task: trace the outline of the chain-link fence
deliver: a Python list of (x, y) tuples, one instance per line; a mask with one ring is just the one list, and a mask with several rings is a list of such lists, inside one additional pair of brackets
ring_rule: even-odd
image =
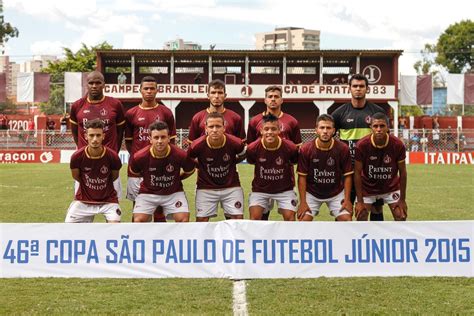
[[(402, 139), (406, 146), (408, 151), (432, 152), (439, 151), (470, 151), (474, 150), (474, 129), (455, 130), (451, 129), (400, 129), (398, 137)], [(42, 130), (32, 131), (18, 131), (0, 130), (0, 149), (60, 149), (75, 149), (76, 147), (71, 132), (61, 133), (58, 131)], [(176, 144), (182, 148), (187, 149), (189, 144), (187, 140), (189, 129), (178, 129), (177, 132)], [(302, 129), (301, 132), (303, 143), (314, 140), (315, 136), (315, 129)], [(126, 150), (124, 143), (122, 149)]]

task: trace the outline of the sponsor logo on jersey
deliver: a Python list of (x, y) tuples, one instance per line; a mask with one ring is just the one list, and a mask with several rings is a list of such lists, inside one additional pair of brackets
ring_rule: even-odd
[(103, 174), (106, 174), (108, 171), (109, 170), (107, 166), (103, 165), (105, 166), (103, 166), (100, 168), (100, 172)]
[(144, 117), (140, 117), (139, 116), (138, 121), (143, 121), (146, 119)]
[(149, 170), (150, 172), (155, 171), (156, 171), (157, 168), (149, 168)]
[(259, 158), (259, 162), (266, 162), (266, 158)]
[(174, 171), (174, 166), (172, 164), (168, 164), (166, 167), (166, 171), (170, 173)]
[(319, 159), (313, 159), (312, 161), (315, 163), (319, 162)]
[(85, 167), (84, 170), (86, 171), (90, 171), (93, 169), (89, 167)]
[(390, 159), (389, 155), (385, 155), (384, 160), (383, 158), (384, 163), (389, 164), (391, 161), (391, 157)]
[(83, 113), (85, 114), (90, 113), (90, 110), (84, 110)]
[(370, 156), (369, 159), (372, 160), (377, 160), (377, 156)]
[(346, 121), (349, 123), (354, 121), (354, 119), (350, 118), (349, 117)]
[(214, 161), (214, 159), (209, 157), (205, 159), (207, 160), (206, 161), (210, 162)]

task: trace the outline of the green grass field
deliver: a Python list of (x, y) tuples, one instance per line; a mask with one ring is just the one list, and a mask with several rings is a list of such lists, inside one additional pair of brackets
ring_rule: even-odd
[[(232, 314), (232, 281), (215, 279), (56, 279), (1, 279), (0, 296), (0, 314), (170, 314), (174, 315), (209, 314)], [(341, 314), (445, 314), (474, 314), (474, 280), (467, 278), (332, 278), (276, 280), (247, 280), (247, 299), (250, 315), (300, 315), (336, 313)], [(72, 197), (73, 183), (67, 164), (52, 164), (48, 165), (30, 164), (12, 165), (0, 165), (0, 223), (62, 222)], [(409, 220), (474, 220), (474, 170), (473, 166), (433, 165), (408, 165), (409, 180), (408, 192)], [(248, 195), (252, 174), (251, 166), (240, 165), (239, 169), (244, 191)], [(185, 187), (191, 208), (194, 208), (194, 177), (185, 181)], [(131, 203), (125, 200), (121, 204), (123, 215), (122, 220), (128, 222), (131, 218)], [(326, 209), (315, 220), (332, 221)], [(126, 174), (124, 169), (121, 176), (125, 191)], [(391, 221), (391, 215), (385, 207), (385, 218)], [(280, 220), (278, 213), (272, 211), (272, 219)], [(223, 220), (221, 216), (214, 220)]]

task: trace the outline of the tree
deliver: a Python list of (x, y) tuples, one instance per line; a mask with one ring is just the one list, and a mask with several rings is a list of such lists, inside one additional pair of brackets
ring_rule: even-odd
[(64, 104), (64, 72), (89, 72), (96, 69), (96, 51), (102, 49), (111, 49), (114, 47), (106, 42), (103, 42), (97, 45), (89, 47), (83, 43), (80, 49), (74, 53), (70, 48), (63, 48), (65, 58), (58, 61), (49, 62), (48, 67), (44, 68), (42, 72), (50, 73), (51, 77), (50, 97), (47, 103), (40, 104), (41, 109), (47, 114), (58, 114), (63, 112)]
[(413, 65), (418, 75), (424, 75), (431, 74), (433, 78), (433, 83), (435, 87), (441, 87), (445, 86), (445, 79), (439, 69), (439, 65), (436, 64), (435, 60), (436, 46), (431, 44), (425, 44), (424, 49), (420, 51), (423, 59), (419, 60)]
[(445, 66), (450, 73), (460, 73), (474, 71), (473, 63), (474, 61), (474, 22), (470, 20), (464, 20), (449, 26), (440, 36), (436, 45), (436, 53), (437, 51), (436, 63), (440, 65)]
[(0, 5), (0, 46), (2, 49), (2, 54), (5, 52), (3, 51), (4, 45), (10, 38), (17, 37), (19, 36), (19, 32), (17, 28), (12, 26), (9, 22), (4, 22), (3, 9), (3, 3), (1, 0)]

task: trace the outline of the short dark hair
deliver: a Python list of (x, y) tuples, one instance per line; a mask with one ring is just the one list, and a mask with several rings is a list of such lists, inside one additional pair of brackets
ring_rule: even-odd
[(278, 91), (280, 92), (280, 96), (282, 96), (282, 88), (280, 86), (272, 85), (273, 86), (268, 86), (265, 90), (265, 98), (267, 94), (267, 93), (273, 91)]
[(226, 89), (225, 84), (222, 80), (218, 79), (215, 79), (210, 82), (209, 82), (208, 86), (209, 90), (211, 87), (218, 89), (223, 89), (225, 93)]
[(157, 120), (158, 121), (156, 121), (149, 125), (149, 129), (150, 135), (153, 130), (161, 131), (162, 130), (167, 130), (167, 131), (169, 135), (169, 128), (166, 122)]
[(389, 120), (387, 115), (381, 112), (377, 112), (371, 116), (371, 125), (374, 120), (384, 120), (388, 126), (389, 124)]
[(97, 128), (104, 129), (105, 125), (103, 121), (101, 119), (97, 118), (95, 119), (89, 120), (85, 122), (84, 126), (86, 130), (90, 128), (96, 129)]
[(144, 82), (153, 82), (157, 84), (157, 81), (155, 77), (151, 76), (147, 76), (143, 77), (140, 83), (140, 90)]
[(353, 80), (361, 80), (365, 81), (366, 86), (368, 87), (369, 86), (369, 82), (366, 76), (362, 74), (354, 74), (354, 76), (353, 74), (349, 80), (349, 86), (351, 86)]
[(209, 119), (216, 118), (220, 118), (225, 126), (225, 121), (224, 117), (221, 113), (217, 112), (211, 112), (209, 113), (208, 113), (206, 117), (205, 124), (207, 127), (207, 123)]
[(279, 118), (274, 115), (270, 113), (267, 114), (262, 116), (262, 123), (273, 122), (277, 122)]
[(332, 122), (333, 127), (335, 126), (335, 122), (333, 116), (329, 114), (322, 114), (318, 116), (316, 120), (316, 126), (318, 126), (319, 122), (324, 121)]

